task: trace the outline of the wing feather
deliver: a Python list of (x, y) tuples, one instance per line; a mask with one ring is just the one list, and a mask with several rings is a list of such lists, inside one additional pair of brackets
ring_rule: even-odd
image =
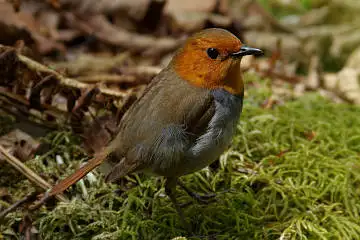
[[(176, 162), (181, 161), (185, 158), (186, 152), (195, 144), (198, 137), (206, 131), (209, 123), (215, 112), (215, 103), (210, 90), (196, 87), (181, 79), (169, 69), (164, 69), (153, 81), (142, 97), (131, 107), (123, 118), (119, 128), (120, 130), (117, 136), (112, 143), (116, 158), (119, 164), (111, 171), (108, 179), (115, 180), (127, 173), (149, 168), (155, 172), (159, 169), (168, 169), (176, 165)], [(120, 167), (131, 166), (131, 171), (124, 169), (119, 171)]]

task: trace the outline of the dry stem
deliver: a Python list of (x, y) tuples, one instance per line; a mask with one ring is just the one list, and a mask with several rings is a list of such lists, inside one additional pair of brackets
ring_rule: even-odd
[[(55, 71), (31, 59), (27, 57), (20, 54), (18, 54), (18, 56), (19, 60), (32, 70), (37, 71), (43, 72), (54, 75), (59, 81), (59, 84), (65, 86), (73, 88), (82, 89), (89, 89), (93, 87), (93, 85), (83, 83), (73, 79), (64, 77), (62, 75)], [(98, 87), (98, 88), (102, 94), (119, 97), (124, 97), (128, 94), (114, 90), (112, 90), (108, 88)]]
[[(41, 188), (46, 191), (52, 188), (51, 184), (50, 184), (25, 165), (22, 162), (12, 155), (8, 153), (8, 152), (4, 147), (0, 145), (0, 153), (4, 156), (6, 161), (25, 176), (33, 183), (37, 186)], [(56, 194), (56, 198), (61, 201), (65, 202), (68, 200), (62, 194), (58, 194), (57, 196)]]

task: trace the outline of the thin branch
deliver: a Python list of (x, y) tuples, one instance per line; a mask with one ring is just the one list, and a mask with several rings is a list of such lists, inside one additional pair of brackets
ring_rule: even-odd
[[(7, 91), (4, 88), (0, 87), (0, 95), (2, 95), (6, 97), (7, 98), (11, 99), (11, 101), (17, 102), (26, 107), (29, 107), (30, 105), (29, 101), (23, 96)], [(54, 117), (58, 116), (56, 114), (68, 116), (69, 113), (65, 111), (53, 106), (48, 104), (42, 103), (41, 106), (47, 110), (46, 113), (46, 114), (50, 114), (54, 116)]]
[(35, 200), (37, 196), (38, 193), (36, 191), (29, 194), (20, 200), (16, 202), (6, 209), (4, 211), (0, 212), (0, 219), (2, 219), (8, 214), (15, 210), (22, 205), (28, 202), (31, 202)]
[[(8, 153), (8, 152), (4, 147), (0, 145), (0, 153), (4, 156), (6, 161), (25, 176), (33, 183), (37, 186), (41, 188), (46, 191), (52, 188), (52, 185), (47, 182), (33, 171), (25, 165), (22, 162), (12, 155)], [(67, 200), (64, 195), (58, 194), (56, 198), (61, 201), (66, 202)]]
[[(93, 87), (93, 85), (88, 84), (80, 82), (74, 79), (68, 78), (67, 78), (63, 76), (57, 72), (31, 59), (27, 57), (20, 54), (17, 54), (19, 60), (24, 64), (30, 69), (37, 72), (42, 72), (54, 75), (59, 81), (59, 84), (63, 86), (80, 89), (88, 89)], [(99, 86), (98, 88), (102, 94), (118, 97), (124, 97), (128, 94), (126, 93), (115, 90), (110, 89), (108, 88), (104, 88)]]
[(97, 82), (116, 83), (131, 83), (136, 81), (136, 80), (135, 76), (118, 75), (114, 74), (100, 74), (102, 75), (97, 75), (85, 76), (77, 77), (76, 80), (80, 82), (91, 83)]

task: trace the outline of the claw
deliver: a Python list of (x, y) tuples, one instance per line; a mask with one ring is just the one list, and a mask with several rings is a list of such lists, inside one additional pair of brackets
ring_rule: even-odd
[(190, 196), (199, 202), (199, 203), (204, 204), (208, 204), (215, 201), (215, 199), (214, 198), (218, 195), (214, 193), (204, 194), (206, 195), (201, 195), (197, 193), (192, 191), (185, 186), (181, 181), (178, 181), (179, 186)]

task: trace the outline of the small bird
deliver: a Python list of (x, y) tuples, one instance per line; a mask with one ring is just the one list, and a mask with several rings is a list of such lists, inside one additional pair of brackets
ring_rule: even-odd
[(175, 197), (176, 183), (192, 196), (200, 200), (201, 196), (193, 193), (178, 181), (179, 177), (199, 170), (207, 166), (217, 159), (229, 145), (242, 110), (244, 91), (244, 84), (240, 68), (240, 63), (243, 56), (250, 55), (262, 55), (262, 50), (245, 46), (238, 38), (227, 30), (216, 28), (209, 28), (192, 35), (175, 54), (168, 66), (159, 73), (151, 82), (137, 101), (133, 104), (120, 121), (117, 135), (104, 150), (96, 154), (87, 164), (52, 188), (48, 194), (48, 198), (63, 191), (68, 187), (76, 182), (106, 159), (113, 166), (110, 172), (106, 177), (106, 181), (111, 182), (131, 173), (138, 172), (149, 172), (166, 178), (165, 190), (184, 222), (184, 217)]

